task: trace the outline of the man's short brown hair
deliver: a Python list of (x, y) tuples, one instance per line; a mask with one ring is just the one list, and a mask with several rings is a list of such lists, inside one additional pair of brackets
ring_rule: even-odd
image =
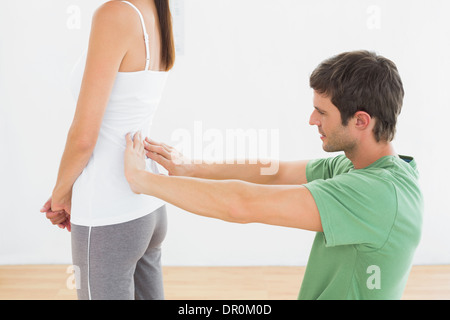
[(397, 118), (402, 109), (404, 94), (403, 84), (396, 66), (392, 61), (369, 51), (355, 51), (340, 54), (324, 61), (315, 69), (310, 78), (310, 87), (320, 94), (324, 94), (330, 98), (332, 103), (339, 109), (344, 127), (348, 125), (348, 121), (359, 111), (367, 112), (371, 117), (376, 119), (374, 134), (376, 140), (390, 142), (395, 138)]

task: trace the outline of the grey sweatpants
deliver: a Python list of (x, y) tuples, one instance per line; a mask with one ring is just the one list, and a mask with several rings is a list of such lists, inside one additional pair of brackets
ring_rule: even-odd
[(167, 229), (167, 218), (166, 207), (164, 206), (141, 218), (125, 223), (107, 226), (93, 227), (72, 225), (72, 255), (78, 296), (78, 300), (163, 300), (164, 296), (161, 263), (161, 245), (165, 237)]

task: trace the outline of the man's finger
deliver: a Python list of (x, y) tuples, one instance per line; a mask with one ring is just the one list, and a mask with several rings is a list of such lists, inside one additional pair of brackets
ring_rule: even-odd
[(162, 166), (167, 170), (168, 170), (170, 164), (170, 160), (169, 160), (157, 153), (153, 152), (147, 152), (146, 154), (149, 159), (153, 160)]
[(170, 160), (171, 158), (171, 154), (166, 149), (161, 146), (159, 146), (147, 144), (146, 146), (145, 144), (145, 148), (147, 151), (162, 155), (164, 157)]
[(162, 145), (168, 152), (172, 152), (174, 148), (169, 145), (168, 145), (164, 143), (162, 143)]
[(131, 133), (127, 133), (126, 138), (126, 144), (127, 148), (128, 148), (133, 146), (133, 142), (131, 137)]
[(142, 142), (142, 138), (141, 131), (138, 132), (137, 141), (134, 142), (137, 144), (137, 149), (139, 154), (142, 154), (144, 151), (144, 146)]
[(161, 143), (157, 142), (156, 141), (151, 139), (147, 137), (146, 136), (145, 141), (148, 142), (150, 144), (157, 145), (161, 145)]
[(163, 148), (170, 153), (173, 149), (171, 146), (164, 143), (157, 142), (147, 137), (146, 137), (144, 141), (148, 145), (150, 145), (159, 146)]
[(159, 146), (163, 148), (169, 153), (173, 152), (175, 149), (171, 146), (165, 143), (155, 141), (150, 138), (146, 137), (144, 141), (145, 146), (146, 145), (153, 146)]

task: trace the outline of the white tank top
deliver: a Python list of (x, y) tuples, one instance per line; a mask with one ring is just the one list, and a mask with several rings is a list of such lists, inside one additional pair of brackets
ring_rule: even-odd
[[(144, 21), (142, 14), (133, 4), (123, 1), (133, 7), (139, 15), (142, 24), (146, 49), (146, 65), (145, 70), (136, 72), (118, 72), (102, 122), (96, 146), (86, 167), (73, 186), (71, 214), (71, 222), (76, 225), (89, 226), (101, 226), (122, 223), (142, 217), (154, 211), (165, 204), (161, 199), (144, 195), (137, 195), (132, 192), (124, 175), (124, 153), (126, 145), (125, 135), (129, 132), (135, 133), (140, 130), (143, 137), (148, 136), (153, 118), (159, 104), (166, 81), (168, 73), (148, 70), (150, 59), (149, 43)], [(74, 98), (78, 100), (86, 59), (86, 51), (73, 69), (70, 81)], [(156, 164), (153, 160), (147, 159), (147, 170), (159, 174)]]

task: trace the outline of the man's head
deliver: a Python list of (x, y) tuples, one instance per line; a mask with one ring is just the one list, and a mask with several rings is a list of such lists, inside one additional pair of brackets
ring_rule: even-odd
[[(403, 85), (397, 67), (392, 61), (368, 51), (356, 51), (341, 54), (322, 62), (313, 72), (310, 79), (310, 85), (315, 95), (315, 110), (311, 117), (310, 124), (317, 125), (324, 141), (324, 149), (331, 152), (345, 150), (358, 140), (353, 136), (348, 134), (347, 130), (358, 129), (370, 129), (376, 142), (390, 142), (395, 138), (397, 118), (401, 111), (404, 95)], [(330, 122), (330, 116), (340, 114), (340, 123), (336, 123), (336, 117)], [(352, 123), (352, 128), (347, 127)]]

